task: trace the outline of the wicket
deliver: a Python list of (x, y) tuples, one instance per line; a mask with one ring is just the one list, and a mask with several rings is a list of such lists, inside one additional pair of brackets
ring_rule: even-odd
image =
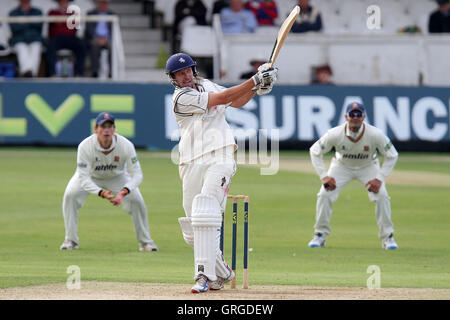
[[(233, 199), (232, 210), (233, 214), (232, 215), (232, 270), (236, 275), (236, 260), (237, 238), (238, 207), (238, 200), (241, 199), (244, 201), (244, 211), (243, 215), (244, 219), (244, 227), (243, 268), (243, 288), (248, 290), (248, 256), (249, 246), (248, 242), (249, 210), (249, 197), (245, 195), (227, 195), (228, 199)], [(224, 252), (224, 247), (225, 215), (224, 211), (222, 215), (222, 220), (220, 242), (220, 248), (223, 254)], [(231, 288), (234, 289), (236, 288), (236, 277), (231, 282)]]

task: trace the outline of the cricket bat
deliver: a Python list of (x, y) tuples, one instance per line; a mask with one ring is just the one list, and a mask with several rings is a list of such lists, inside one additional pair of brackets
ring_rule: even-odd
[(292, 26), (300, 12), (300, 7), (296, 6), (285, 20), (281, 26), (278, 33), (273, 49), (268, 62), (269, 62), (270, 68), (272, 68), (279, 53), (286, 37), (287, 35), (290, 31)]

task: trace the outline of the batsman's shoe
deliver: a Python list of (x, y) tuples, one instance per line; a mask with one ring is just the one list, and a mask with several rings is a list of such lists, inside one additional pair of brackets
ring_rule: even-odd
[(78, 244), (70, 240), (65, 240), (60, 247), (60, 250), (75, 250), (79, 249)]
[(398, 248), (398, 246), (393, 237), (393, 234), (390, 234), (390, 235), (382, 240), (382, 248), (388, 250), (394, 250)]
[(320, 233), (316, 233), (313, 238), (309, 243), (308, 246), (312, 248), (322, 248), (326, 247), (326, 237), (324, 234)]
[(203, 293), (208, 291), (209, 289), (209, 282), (208, 278), (204, 275), (199, 275), (199, 276), (196, 281), (196, 284), (191, 288), (191, 292), (194, 293)]
[(154, 242), (152, 243), (146, 243), (144, 244), (140, 243), (139, 247), (139, 251), (143, 251), (154, 252), (160, 251), (159, 250), (156, 244)]
[(232, 280), (234, 277), (235, 279), (235, 273), (230, 269), (228, 265), (227, 264), (227, 268), (228, 268), (230, 272), (229, 276), (225, 278), (218, 276), (217, 275), (217, 280), (213, 281), (209, 281), (209, 288), (212, 290), (219, 290), (223, 288), (225, 284)]

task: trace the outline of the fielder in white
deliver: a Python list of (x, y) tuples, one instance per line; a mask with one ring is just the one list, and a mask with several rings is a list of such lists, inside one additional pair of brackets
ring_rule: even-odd
[(172, 56), (167, 60), (166, 71), (171, 82), (175, 87), (173, 98), (174, 111), (181, 135), (179, 146), (179, 170), (183, 191), (183, 205), (186, 216), (179, 220), (185, 242), (194, 248), (195, 271), (194, 278), (196, 283), (191, 290), (192, 294), (220, 289), (235, 276), (225, 261), (219, 247), (222, 213), (225, 209), (227, 196), (232, 176), (235, 174), (236, 168), (234, 153), (237, 148), (232, 131), (225, 118), (226, 107), (242, 107), (254, 96), (255, 91), (260, 95), (269, 93), (276, 79), (277, 69), (269, 69), (267, 64), (262, 66), (257, 74), (250, 79), (239, 85), (227, 89), (197, 75), (196, 64), (188, 54), (179, 53)]
[[(397, 249), (397, 245), (393, 237), (394, 230), (391, 215), (390, 198), (385, 186), (385, 180), (393, 169), (398, 158), (398, 154), (391, 142), (380, 130), (364, 122), (365, 116), (365, 109), (362, 104), (354, 102), (347, 106), (345, 118), (346, 123), (331, 129), (310, 148), (310, 154), (312, 163), (322, 182), (320, 190), (317, 196), (315, 234), (308, 247), (326, 247), (326, 237), (331, 233), (330, 222), (333, 204), (346, 184), (352, 180), (358, 180), (367, 188), (370, 201), (375, 202), (375, 212), (377, 224), (379, 228), (379, 236), (382, 240), (382, 247), (386, 249)], [(327, 172), (322, 156), (335, 148), (335, 155)], [(381, 169), (377, 155), (378, 151), (385, 157)]]
[(79, 144), (77, 154), (77, 169), (67, 186), (64, 194), (62, 207), (65, 226), (65, 240), (59, 249), (64, 250), (73, 250), (79, 248), (78, 227), (78, 217), (79, 209), (84, 203), (89, 194), (97, 195), (111, 202), (115, 207), (123, 203), (123, 209), (132, 216), (140, 251), (158, 251), (158, 248), (150, 236), (147, 208), (138, 187), (142, 183), (143, 175), (134, 146), (129, 140), (115, 132), (115, 121), (113, 116), (109, 113), (102, 112), (96, 117), (95, 133), (84, 140)]

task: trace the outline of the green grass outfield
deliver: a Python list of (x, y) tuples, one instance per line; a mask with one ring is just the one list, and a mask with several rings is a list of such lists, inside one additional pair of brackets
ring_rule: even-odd
[[(306, 246), (313, 233), (316, 194), (321, 184), (316, 174), (282, 170), (273, 176), (261, 176), (258, 167), (239, 166), (232, 183), (231, 193), (250, 195), (250, 247), (249, 278), (250, 284), (280, 284), (287, 285), (364, 287), (369, 276), (366, 269), (372, 264), (381, 268), (381, 287), (450, 288), (450, 184), (442, 185), (430, 183), (414, 185), (398, 183), (388, 184), (395, 227), (395, 237), (401, 249), (395, 251), (382, 251), (374, 214), (374, 205), (370, 203), (366, 191), (356, 182), (352, 182), (342, 193), (334, 208), (331, 234), (325, 249), (311, 249)], [(193, 283), (193, 251), (183, 241), (177, 218), (184, 215), (181, 204), (182, 195), (177, 166), (172, 163), (167, 154), (137, 150), (144, 173), (144, 181), (140, 188), (148, 207), (151, 232), (161, 251), (156, 253), (139, 253), (131, 217), (122, 210), (95, 196), (89, 197), (80, 213), (79, 226), (80, 250), (71, 252), (59, 251), (64, 235), (64, 227), (61, 209), (62, 196), (67, 183), (75, 171), (76, 149), (28, 148), (1, 147), (0, 152), (0, 288), (62, 282), (68, 280), (67, 267), (74, 264), (80, 267), (82, 280), (133, 282)], [(394, 171), (439, 173), (441, 177), (450, 179), (450, 154), (402, 154)], [(308, 159), (306, 152), (282, 152), (280, 157), (288, 159)], [(242, 238), (239, 237), (238, 284), (242, 278)], [(228, 218), (226, 256), (230, 264), (231, 230)], [(239, 236), (242, 236), (242, 224), (239, 224)]]

